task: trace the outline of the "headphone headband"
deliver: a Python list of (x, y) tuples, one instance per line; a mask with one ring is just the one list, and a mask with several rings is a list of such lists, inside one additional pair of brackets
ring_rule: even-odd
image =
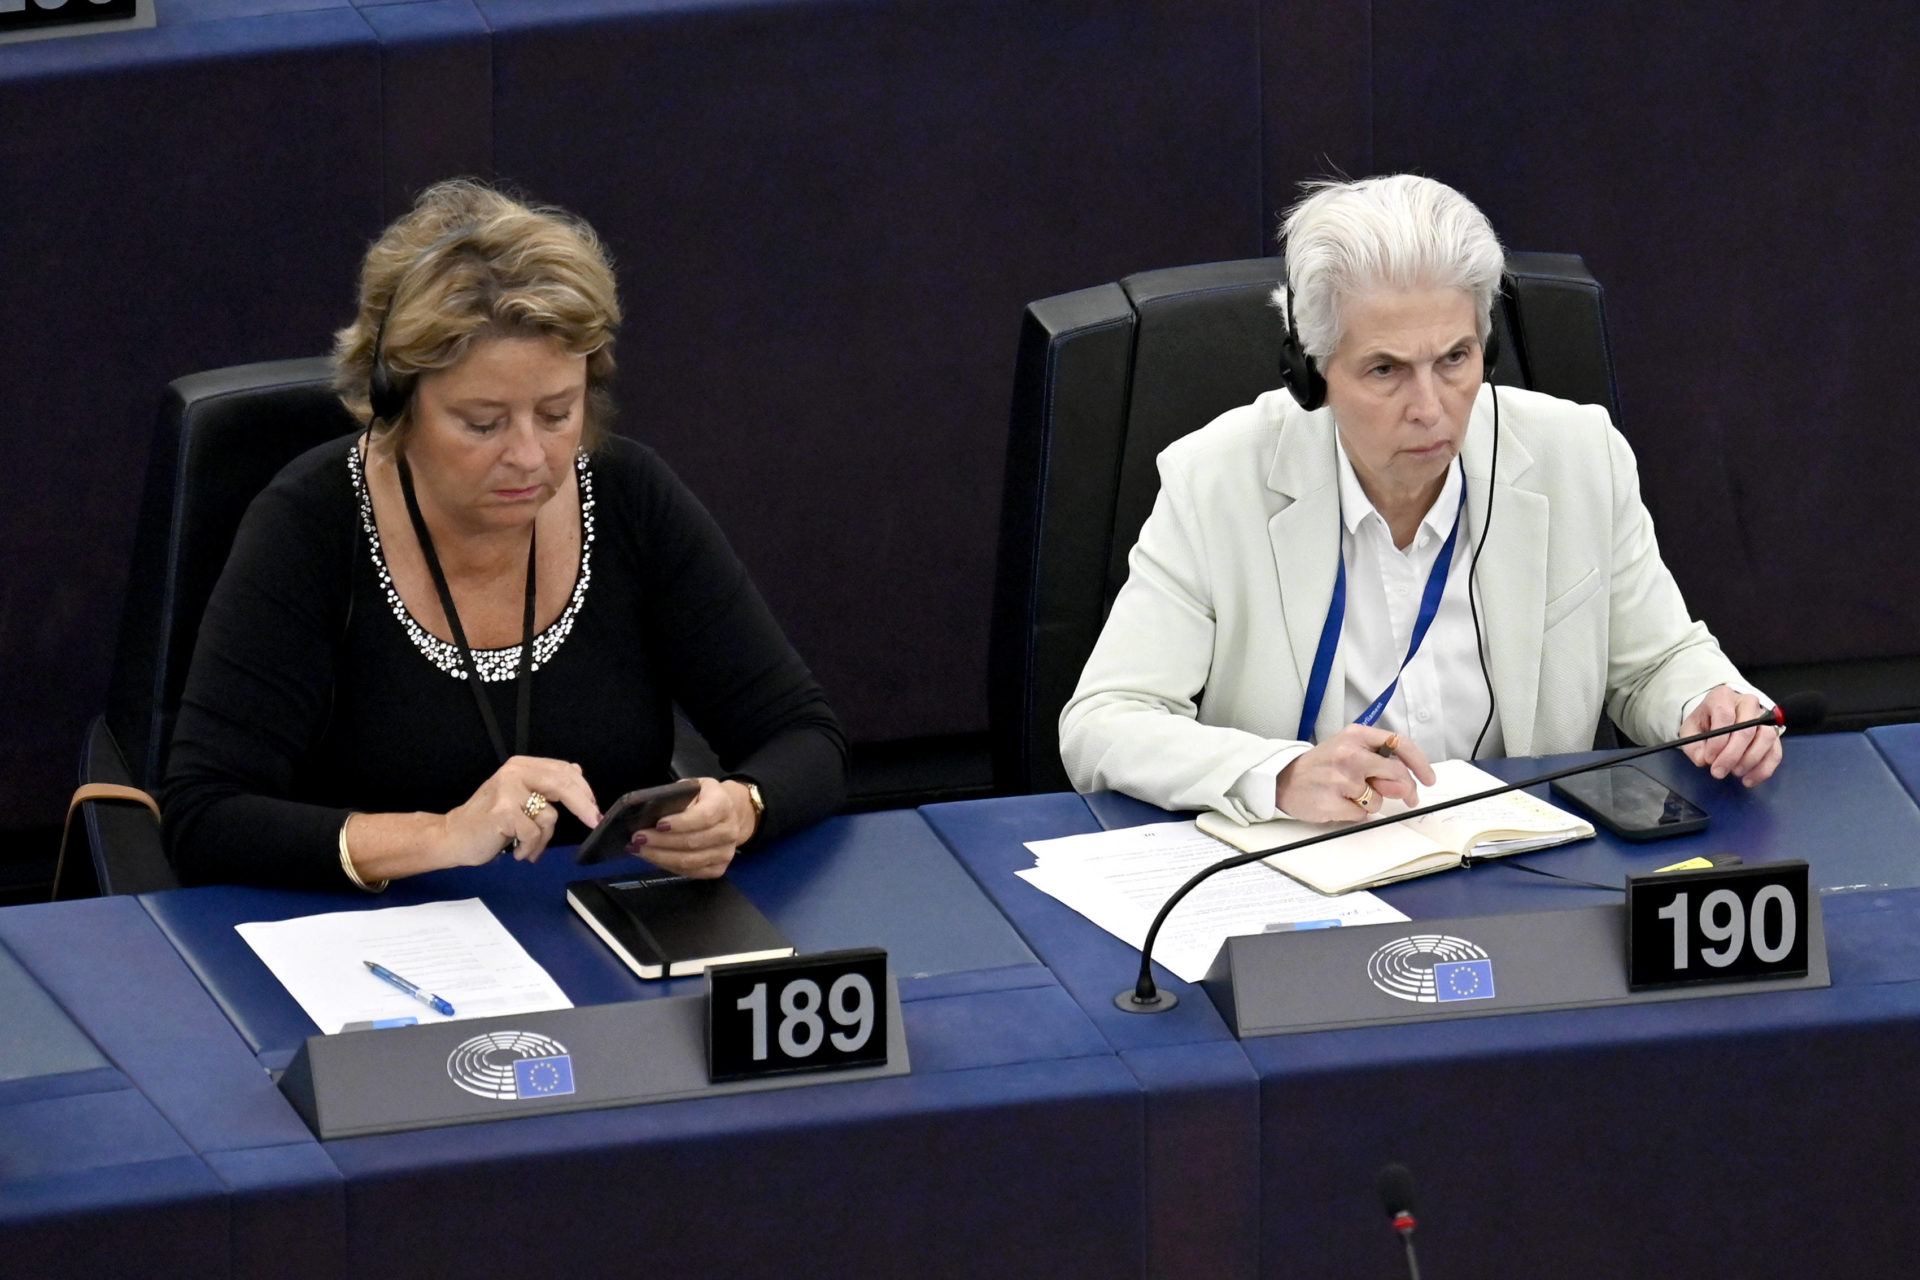
[[(1299, 337), (1294, 314), (1294, 289), (1289, 278), (1286, 284), (1286, 327), (1279, 353), (1279, 368), (1282, 385), (1291, 393), (1302, 409), (1311, 412), (1326, 404), (1327, 383), (1315, 360), (1305, 352)], [(1488, 335), (1483, 345), (1483, 379), (1490, 381), (1500, 356), (1501, 347), (1495, 313), (1490, 313)], [(1505, 274), (1495, 295), (1495, 307), (1507, 294)]]
[(385, 333), (388, 321), (407, 292), (415, 276), (423, 270), (426, 264), (472, 233), (479, 224), (470, 220), (445, 232), (419, 254), (397, 280), (376, 330), (368, 382), (369, 407), (374, 421), (390, 426), (409, 405), (418, 375), (395, 376), (385, 360)]

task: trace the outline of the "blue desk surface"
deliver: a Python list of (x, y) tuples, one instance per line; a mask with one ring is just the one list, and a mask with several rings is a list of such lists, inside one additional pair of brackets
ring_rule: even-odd
[[(906, 999), (1051, 982), (1036, 958), (914, 813), (889, 811), (830, 819), (734, 866), (734, 881), (806, 952), (869, 944), (885, 947)], [(576, 1004), (602, 1003), (698, 991), (701, 978), (643, 983), (628, 970), (565, 904), (564, 887), (569, 880), (640, 873), (649, 866), (631, 858), (582, 869), (560, 849), (532, 864), (501, 859), (482, 867), (442, 871), (399, 882), (384, 894), (298, 892), (223, 885), (146, 895), (140, 900), (265, 1063), (277, 1069), (317, 1029), (234, 929), (235, 924), (343, 910), (367, 910), (461, 897), (480, 897)]]
[[(1920, 782), (1920, 724), (1860, 734), (1813, 735), (1789, 740), (1786, 761), (1771, 781), (1751, 790), (1732, 780), (1715, 780), (1673, 750), (1633, 762), (1711, 812), (1711, 825), (1695, 835), (1634, 845), (1601, 831), (1597, 838), (1516, 859), (1571, 877), (1609, 884), (1704, 852), (1736, 852), (1748, 861), (1805, 858), (1815, 882), (1825, 893), (1920, 886), (1920, 811), (1902, 778)], [(1617, 895), (1516, 872), (1496, 861), (1385, 887), (1379, 894), (1416, 919), (1561, 908), (1616, 900)], [(1085, 797), (1101, 828), (1111, 829), (1180, 817), (1114, 792)], [(1513, 781), (1610, 754), (1593, 752), (1533, 759), (1481, 760), (1479, 766), (1503, 780)], [(1545, 785), (1529, 789), (1543, 799), (1553, 799)]]
[[(1885, 762), (1886, 744), (1838, 736), (1794, 742), (1780, 778), (1752, 793), (1678, 770), (1670, 776), (1716, 815), (1708, 834), (1644, 848), (1599, 840), (1532, 859), (1589, 879), (1673, 861), (1695, 847), (1808, 858), (1824, 887), (1833, 989), (1235, 1041), (1202, 992), (1167, 977), (1183, 1001), (1172, 1014), (1140, 1018), (1111, 1006), (1138, 954), (1012, 875), (1031, 861), (1023, 841), (1165, 816), (1121, 797), (1036, 796), (836, 819), (737, 869), (738, 882), (806, 949), (879, 941), (899, 971), (914, 1073), (903, 1078), (317, 1143), (261, 1071), (312, 1029), (231, 928), (240, 921), (469, 895), (483, 897), (578, 1003), (660, 993), (630, 977), (559, 901), (571, 863), (507, 864), (413, 880), (378, 898), (218, 889), (0, 911), (0, 1000), (49, 1028), (38, 1064), (0, 1054), (0, 1242), (29, 1266), (137, 1255), (156, 1273), (395, 1275), (514, 1266), (611, 1275), (648, 1256), (682, 1274), (1155, 1275), (1350, 1274), (1394, 1264), (1370, 1191), (1379, 1165), (1399, 1158), (1421, 1174), (1428, 1275), (1656, 1270), (1659, 1256), (1704, 1275), (1730, 1259), (1751, 1274), (1868, 1269), (1892, 1247), (1920, 1136), (1903, 1103), (1920, 1066), (1920, 813)], [(1388, 890), (1415, 917), (1556, 907), (1603, 897), (1488, 865)], [(1766, 1221), (1731, 1243), (1696, 1222), (1751, 1215), (1758, 1204)], [(613, 1196), (644, 1206), (611, 1239), (603, 1229)]]
[[(1635, 845), (1602, 832), (1592, 840), (1387, 886), (1378, 894), (1416, 920), (1549, 909), (1617, 901), (1618, 894), (1527, 874), (1503, 864), (1515, 860), (1574, 878), (1607, 884), (1705, 852), (1733, 851), (1750, 862), (1803, 857), (1824, 894), (1920, 887), (1920, 811), (1875, 744), (1862, 734), (1794, 738), (1782, 769), (1766, 785), (1752, 789), (1707, 775), (1672, 751), (1636, 763), (1711, 811), (1712, 824), (1697, 835)], [(1149, 1017), (1126, 1014), (1110, 1006), (1112, 994), (1131, 981), (1139, 953), (1012, 875), (1033, 863), (1023, 841), (1167, 820), (1178, 816), (1125, 796), (1105, 792), (1085, 797), (1061, 795), (933, 806), (923, 812), (1116, 1048), (1200, 1041), (1229, 1036), (1203, 993), (1160, 968), (1156, 978), (1182, 999), (1173, 1013)], [(1488, 771), (1511, 781), (1605, 753), (1536, 759), (1481, 761)], [(1920, 735), (1917, 731), (1910, 754), (1920, 777)], [(1531, 789), (1547, 799), (1545, 786)]]
[[(1904, 1106), (1920, 1053), (1920, 811), (1881, 757), (1885, 746), (1855, 734), (1795, 739), (1779, 776), (1755, 791), (1711, 780), (1674, 755), (1641, 763), (1714, 813), (1706, 833), (1639, 846), (1602, 837), (1528, 858), (1549, 870), (1606, 883), (1707, 850), (1733, 850), (1751, 861), (1804, 856), (1822, 888), (1834, 982), (1832, 989), (1263, 1038), (1239, 1046), (1261, 1079), (1260, 1213), (1262, 1275), (1390, 1274), (1395, 1263), (1372, 1190), (1381, 1166), (1403, 1160), (1421, 1177), (1424, 1275), (1864, 1274), (1899, 1254), (1897, 1203), (1920, 1185), (1911, 1160), (1920, 1132)], [(1131, 981), (1138, 953), (1011, 875), (1032, 861), (1022, 841), (1167, 819), (1165, 812), (1118, 795), (1021, 797), (928, 809), (935, 826), (1108, 1037), (1126, 1045), (1220, 1038), (1205, 994), (1159, 971), (1183, 1002), (1172, 1014), (1145, 1018), (1112, 1010), (1112, 994)], [(1416, 919), (1535, 910), (1619, 899), (1489, 864), (1389, 887), (1381, 893)], [(1486, 761), (1490, 772), (1518, 779), (1562, 761)]]
[[(513, 1269), (613, 1275), (652, 1265), (678, 1276), (1199, 1274), (1211, 1242), (1155, 1231), (1141, 1153), (1164, 1143), (1148, 1131), (1203, 1135), (1215, 1109), (1185, 1098), (1162, 1123), (1130, 1070), (914, 813), (838, 818), (739, 865), (736, 879), (806, 949), (877, 942), (888, 947), (900, 980), (913, 1073), (901, 1077), (319, 1143), (303, 1128), (260, 1068), (313, 1029), (232, 931), (242, 920), (478, 894), (579, 1002), (643, 997), (689, 986), (638, 983), (569, 912), (559, 887), (581, 870), (557, 859), (420, 878), (377, 898), (219, 888), (0, 912), (0, 941), (106, 1060), (106, 1085), (127, 1077), (125, 1112), (155, 1112), (144, 1130), (125, 1125), (103, 1140), (108, 1160), (148, 1175), (140, 1185), (120, 1188), (94, 1167), (76, 1175), (67, 1199), (23, 1199), (0, 1243), (57, 1241), (87, 1215), (125, 1211), (134, 1224), (172, 1202), (160, 1240), (180, 1245), (152, 1274), (290, 1274), (273, 1261), (297, 1255), (313, 1274), (393, 1277)], [(32, 1134), (77, 1154), (88, 1118), (71, 1106)], [(28, 1170), (0, 1167), (0, 1199), (33, 1187)], [(103, 1071), (83, 1053), (62, 1065), (69, 1077)], [(184, 1190), (151, 1183), (168, 1159)], [(1206, 1157), (1189, 1139), (1178, 1158), (1196, 1168)]]

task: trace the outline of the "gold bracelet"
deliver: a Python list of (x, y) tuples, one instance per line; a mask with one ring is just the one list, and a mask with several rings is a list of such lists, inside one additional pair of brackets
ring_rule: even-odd
[(354, 865), (349, 849), (347, 832), (352, 818), (356, 813), (350, 812), (339, 829), (338, 840), (339, 859), (343, 871), (352, 884), (364, 891), (371, 893), (380, 893), (388, 887), (390, 880), (383, 879), (374, 884), (369, 884), (363, 880)]
[(747, 792), (749, 801), (753, 810), (754, 818), (753, 830), (748, 835), (749, 840), (757, 831), (765, 812), (765, 803), (759, 788), (756, 783), (743, 779), (735, 779), (742, 783)]

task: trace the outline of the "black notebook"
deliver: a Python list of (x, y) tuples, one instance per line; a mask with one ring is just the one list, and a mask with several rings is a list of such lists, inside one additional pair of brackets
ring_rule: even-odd
[(672, 875), (648, 878), (621, 877), (572, 882), (567, 890), (569, 905), (636, 974), (644, 979), (697, 975), (713, 965), (779, 958), (796, 954), (790, 940), (727, 878), (697, 880)]

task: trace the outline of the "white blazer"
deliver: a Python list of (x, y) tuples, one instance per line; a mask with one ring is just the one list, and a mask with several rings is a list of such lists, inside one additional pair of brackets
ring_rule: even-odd
[[(1285, 390), (1275, 390), (1175, 442), (1159, 456), (1161, 491), (1129, 559), (1130, 572), (1059, 724), (1063, 763), (1078, 790), (1116, 789), (1171, 809), (1214, 809), (1248, 822), (1256, 817), (1227, 793), (1243, 773), (1294, 739), (1322, 625), (1330, 607), (1340, 543), (1339, 486), (1331, 411), (1304, 412)], [(1503, 386), (1492, 534), (1478, 567), (1489, 671), (1506, 750), (1514, 756), (1586, 750), (1603, 706), (1629, 736), (1648, 743), (1676, 734), (1684, 702), (1739, 676), (1704, 625), (1692, 620), (1657, 547), (1651, 520), (1640, 499), (1634, 457), (1603, 409)], [(1483, 388), (1473, 408), (1462, 456), (1468, 488), (1468, 531), (1477, 545), (1485, 522), (1493, 426), (1490, 389)], [(1344, 658), (1337, 654), (1314, 734), (1322, 742), (1343, 727)]]

